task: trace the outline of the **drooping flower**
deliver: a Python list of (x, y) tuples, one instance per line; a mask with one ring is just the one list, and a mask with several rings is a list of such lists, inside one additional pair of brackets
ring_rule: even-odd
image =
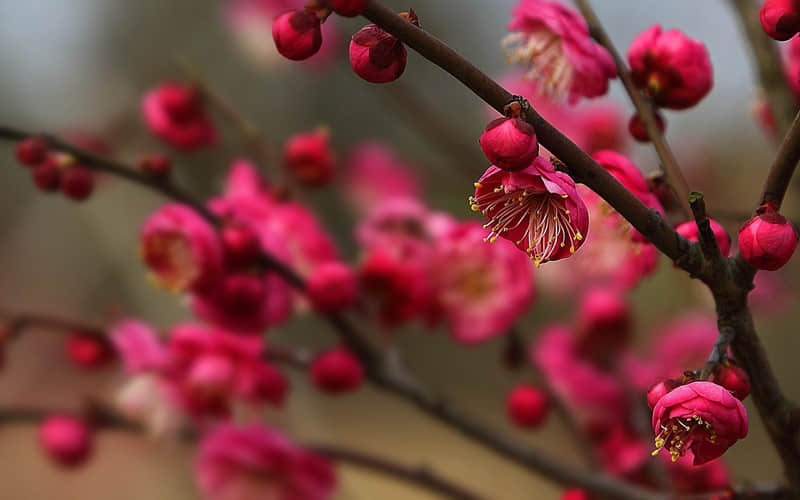
[(679, 30), (674, 29), (663, 32), (660, 25), (654, 25), (637, 36), (631, 44), (628, 53), (628, 61), (631, 68), (631, 75), (636, 85), (647, 92), (659, 106), (674, 109), (684, 109), (694, 106), (711, 90), (713, 83), (713, 70), (707, 49), (702, 42), (688, 37)]
[(179, 149), (190, 150), (212, 145), (216, 142), (217, 136), (216, 128), (204, 109), (201, 97), (197, 90), (191, 86), (173, 82), (163, 84), (147, 93), (142, 102), (142, 110), (146, 125), (153, 134)]
[(263, 425), (255, 424), (244, 427), (237, 427), (232, 424), (222, 424), (206, 435), (200, 445), (195, 465), (196, 478), (201, 490), (209, 500), (236, 500), (255, 499), (294, 500), (330, 500), (336, 487), (336, 477), (334, 469), (325, 459), (298, 446), (278, 432)]
[(585, 241), (589, 223), (588, 210), (576, 189), (574, 181), (566, 174), (556, 171), (548, 161), (538, 156), (532, 165), (520, 172), (507, 172), (493, 166), (488, 169), (475, 185), (475, 195), (469, 199), (472, 209), (483, 213), (489, 221), (485, 226), (490, 231), (486, 241), (494, 242), (500, 237), (510, 240), (529, 255), (537, 267), (542, 263), (571, 256)]
[(610, 54), (601, 46), (591, 39), (587, 23), (575, 10), (558, 2), (539, 0), (521, 0), (514, 9), (508, 28), (511, 33), (502, 41), (509, 61), (523, 65), (529, 70), (526, 76), (536, 84), (539, 93), (549, 96), (564, 99), (568, 98), (570, 103), (575, 103), (582, 97), (598, 97), (607, 93), (609, 80), (616, 77), (616, 69)]
[(670, 453), (672, 460), (676, 461), (689, 450), (694, 454), (694, 465), (700, 465), (719, 457), (738, 440), (744, 438), (748, 431), (748, 420), (746, 412), (740, 401), (733, 396), (724, 388), (711, 382), (697, 381), (678, 387), (660, 399), (653, 411), (652, 423), (655, 435), (656, 455), (661, 449), (665, 449)]
[(508, 241), (499, 241), (491, 246), (482, 243), (487, 231), (477, 222), (464, 222), (454, 225), (451, 230), (436, 239), (428, 273), (431, 277), (439, 307), (453, 339), (465, 344), (476, 344), (507, 333), (509, 328), (525, 313), (534, 296), (534, 284), (529, 260)]
[(206, 287), (216, 282), (222, 270), (222, 249), (217, 234), (211, 225), (191, 208), (181, 204), (173, 203), (164, 206), (146, 220), (140, 233), (142, 258), (159, 284), (172, 291), (177, 292)]
[(742, 257), (749, 265), (757, 269), (773, 271), (783, 267), (790, 259), (798, 246), (798, 234), (794, 225), (783, 216), (770, 204), (765, 204), (758, 215), (744, 223), (738, 234), (739, 249)]

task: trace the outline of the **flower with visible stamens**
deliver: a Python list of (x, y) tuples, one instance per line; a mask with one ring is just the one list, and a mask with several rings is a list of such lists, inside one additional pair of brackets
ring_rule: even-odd
[(543, 263), (571, 256), (582, 244), (587, 234), (589, 221), (587, 207), (576, 191), (574, 181), (564, 173), (555, 171), (551, 164), (542, 157), (538, 157), (531, 166), (521, 171), (507, 172), (493, 166), (488, 169), (475, 185), (475, 194), (469, 199), (472, 210), (482, 212), (489, 221), (484, 227), (491, 230), (485, 240), (493, 242), (502, 237), (514, 242), (518, 248), (528, 253), (537, 267)]
[(559, 3), (540, 0), (521, 0), (513, 10), (513, 17), (507, 28), (512, 32), (501, 41), (510, 63), (523, 65), (528, 68), (527, 78), (535, 82), (538, 92), (546, 96), (567, 99), (574, 104), (582, 97), (599, 97), (608, 91), (608, 81), (616, 77), (616, 70), (613, 60), (607, 50), (592, 40), (585, 20), (574, 10)]
[(748, 420), (746, 412), (741, 402), (722, 386), (706, 381), (698, 381), (679, 387), (668, 393), (659, 400), (653, 411), (652, 424), (656, 435), (654, 457), (664, 448), (669, 452), (674, 463), (689, 450), (694, 456), (694, 466), (700, 465), (719, 457), (733, 444), (747, 435), (748, 427)]

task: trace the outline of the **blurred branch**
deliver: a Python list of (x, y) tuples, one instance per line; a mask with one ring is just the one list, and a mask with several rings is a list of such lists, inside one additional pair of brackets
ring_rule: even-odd
[(777, 155), (771, 167), (763, 188), (759, 204), (770, 203), (779, 208), (782, 203), (792, 177), (800, 160), (800, 111), (794, 118), (781, 144)]
[(3, 341), (7, 341), (16, 337), (25, 329), (29, 327), (36, 327), (46, 329), (51, 329), (69, 332), (78, 332), (84, 335), (102, 338), (106, 338), (105, 329), (100, 325), (84, 321), (36, 313), (24, 312), (11, 312), (6, 310), (0, 309), (0, 320), (4, 321), (6, 329)]
[(761, 86), (764, 91), (765, 97), (776, 123), (778, 137), (784, 136), (788, 131), (798, 104), (790, 91), (786, 80), (778, 51), (774, 42), (765, 33), (760, 23), (759, 16), (760, 3), (755, 0), (730, 0), (730, 4), (736, 15), (749, 43), (756, 65)]
[[(324, 317), (336, 331), (341, 339), (363, 362), (367, 376), (376, 386), (392, 394), (405, 398), (427, 414), (453, 427), (469, 438), (478, 442), (507, 458), (543, 475), (565, 486), (577, 486), (602, 496), (608, 496), (625, 500), (665, 500), (665, 496), (626, 483), (606, 475), (589, 470), (580, 470), (568, 464), (564, 464), (534, 448), (528, 447), (474, 419), (437, 396), (432, 395), (421, 385), (398, 362), (390, 362), (373, 344), (365, 338), (344, 315), (332, 314)], [(133, 181), (156, 190), (194, 208), (213, 225), (219, 226), (221, 221), (202, 204), (190, 198), (169, 182), (156, 180), (139, 173), (125, 165), (101, 158), (49, 135), (40, 135), (54, 148), (71, 154), (88, 168), (108, 172)], [(295, 288), (301, 291), (305, 289), (305, 282), (294, 270), (269, 253), (262, 252), (261, 261), (265, 268), (277, 273)], [(19, 140), (36, 135), (8, 127), (0, 126), (0, 139)], [(646, 212), (647, 208), (598, 165), (598, 169)], [(662, 220), (654, 210), (657, 220)]]
[[(411, 467), (394, 462), (388, 459), (352, 449), (331, 445), (305, 444), (305, 448), (313, 451), (333, 461), (355, 466), (413, 484), (434, 493), (457, 500), (481, 500), (482, 497), (450, 481), (439, 476), (428, 467)], [(0, 424), (39, 423), (52, 414), (70, 414), (87, 418), (93, 429), (120, 431), (141, 435), (145, 430), (142, 426), (121, 416), (109, 408), (99, 405), (95, 405), (89, 408), (88, 416), (78, 412), (20, 407), (0, 407)], [(188, 431), (181, 434), (184, 439), (192, 442), (198, 438), (196, 432)]]
[(644, 96), (636, 87), (625, 62), (620, 55), (591, 6), (588, 0), (575, 0), (576, 5), (586, 20), (593, 38), (603, 45), (613, 58), (620, 78), (638, 114), (642, 121), (659, 157), (668, 182), (688, 221), (692, 219), (692, 212), (687, 201), (689, 190), (688, 184), (682, 173), (675, 156), (658, 126), (655, 109), (651, 101)]

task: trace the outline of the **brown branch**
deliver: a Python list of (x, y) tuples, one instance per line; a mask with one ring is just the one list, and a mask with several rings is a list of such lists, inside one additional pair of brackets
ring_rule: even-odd
[[(527, 121), (534, 126), (539, 142), (566, 164), (569, 173), (576, 181), (584, 183), (602, 197), (662, 252), (687, 271), (693, 274), (699, 271), (699, 263), (690, 253), (690, 244), (670, 227), (656, 211), (647, 207), (592, 158), (532, 109), (528, 106), (525, 113)], [(427, 59), (449, 73), (501, 114), (506, 105), (514, 100), (514, 96), (468, 61), (442, 42), (393, 12), (375, 0), (369, 0), (364, 15), (367, 19), (393, 35)]]
[[(665, 500), (663, 495), (636, 487), (597, 472), (581, 470), (560, 462), (536, 449), (525, 446), (465, 414), (459, 409), (430, 394), (406, 372), (393, 363), (386, 362), (384, 355), (365, 338), (346, 317), (339, 315), (328, 315), (324, 318), (332, 325), (341, 339), (364, 363), (367, 375), (374, 384), (388, 392), (403, 397), (428, 414), (449, 424), (469, 438), (493, 450), (500, 455), (541, 474), (565, 486), (577, 486), (602, 496), (607, 496), (628, 500)], [(194, 208), (208, 220), (216, 225), (220, 223), (217, 217), (198, 202), (194, 201), (171, 184), (149, 178), (122, 164), (103, 159), (51, 136), (39, 135), (46, 139), (52, 147), (71, 154), (89, 168), (111, 173), (156, 190)], [(296, 272), (268, 253), (262, 253), (261, 258), (264, 267), (278, 273), (292, 286), (302, 291), (304, 287), (304, 281)], [(0, 139), (21, 140), (36, 134), (0, 126)], [(639, 201), (598, 165), (598, 169), (645, 210)], [(680, 243), (689, 244), (673, 232), (677, 239), (672, 242), (677, 248)], [(654, 210), (656, 221), (665, 224)]]
[(593, 38), (606, 48), (614, 60), (618, 74), (638, 114), (641, 119), (659, 157), (668, 182), (683, 211), (686, 218), (691, 219), (692, 213), (687, 200), (689, 189), (688, 184), (681, 171), (676, 158), (658, 125), (654, 105), (636, 88), (626, 63), (620, 55), (590, 4), (588, 0), (574, 0), (577, 6), (589, 26)]
[(107, 338), (105, 330), (101, 325), (80, 320), (42, 314), (25, 312), (11, 312), (6, 310), (0, 309), (0, 319), (6, 322), (9, 337), (14, 338), (24, 330), (29, 327), (37, 327), (45, 329), (50, 329), (68, 332), (80, 332), (81, 334), (100, 338)]
[(777, 155), (771, 167), (763, 188), (759, 204), (770, 203), (779, 208), (782, 202), (792, 177), (800, 160), (800, 111), (794, 118), (781, 144)]
[(710, 268), (711, 275), (718, 279), (723, 275), (728, 273), (727, 262), (721, 252), (718, 241), (711, 228), (710, 221), (707, 214), (704, 198), (702, 193), (696, 192), (692, 192), (688, 198), (693, 216), (698, 229), (698, 241), (705, 261)]
[[(452, 482), (437, 475), (428, 467), (411, 467), (394, 462), (386, 458), (372, 455), (357, 450), (331, 445), (310, 444), (303, 447), (326, 457), (330, 460), (358, 467), (416, 485), (433, 493), (457, 500), (481, 500), (482, 497)], [(99, 405), (89, 407), (88, 415), (73, 411), (60, 411), (45, 409), (18, 407), (0, 407), (0, 424), (38, 423), (54, 414), (70, 414), (88, 419), (93, 429), (119, 431), (135, 434), (142, 434), (145, 430), (141, 425), (121, 416), (109, 408)], [(197, 433), (192, 430), (187, 430), (180, 435), (189, 442), (197, 439)]]
[(774, 42), (764, 32), (759, 20), (759, 14), (760, 2), (753, 0), (730, 0), (730, 4), (734, 11), (749, 43), (757, 68), (760, 84), (764, 91), (765, 97), (775, 119), (778, 137), (784, 136), (788, 131), (797, 107), (797, 102), (789, 89), (779, 55)]

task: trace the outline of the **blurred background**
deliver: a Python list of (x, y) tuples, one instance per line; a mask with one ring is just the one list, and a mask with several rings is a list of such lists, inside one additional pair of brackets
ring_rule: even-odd
[[(241, 48), (225, 18), (225, 2), (208, 0), (70, 1), (0, 0), (0, 123), (37, 131), (88, 134), (107, 140), (120, 160), (133, 161), (139, 153), (164, 150), (143, 128), (138, 106), (143, 93), (163, 80), (184, 78), (174, 61), (179, 57), (191, 61), (202, 78), (257, 124), (271, 143), (278, 146), (291, 134), (327, 124), (341, 157), (357, 142), (371, 137), (389, 144), (418, 169), (431, 206), (468, 218), (466, 200), (475, 177), (487, 166), (476, 141), (487, 120), (487, 109), (468, 90), (412, 52), (406, 73), (396, 85), (373, 86), (354, 76), (345, 57), (349, 36), (365, 22), (336, 18), (341, 36), (329, 42), (340, 55), (326, 65), (256, 64)], [(138, 257), (138, 230), (143, 219), (164, 201), (152, 192), (107, 177), (90, 201), (82, 205), (40, 194), (13, 160), (13, 144), (0, 144), (0, 309), (44, 312), (102, 322), (116, 311), (166, 327), (192, 315), (181, 299), (150, 286)], [(756, 95), (753, 67), (731, 11), (724, 0), (596, 0), (595, 7), (619, 49), (624, 50), (636, 34), (657, 22), (706, 42), (714, 64), (715, 87), (696, 109), (669, 115), (668, 134), (693, 189), (705, 191), (710, 209), (733, 234), (753, 205), (775, 148), (753, 120), (751, 106)], [(314, 391), (303, 374), (291, 373), (293, 390), (286, 409), (266, 417), (301, 442), (337, 443), (385, 455), (408, 464), (425, 464), (493, 499), (557, 498), (560, 489), (473, 444), (410, 407), (367, 386), (346, 398), (324, 398)], [(66, 474), (46, 461), (36, 446), (33, 426), (0, 427), (1, 499), (118, 499), (182, 500), (200, 498), (192, 480), (190, 446), (103, 433), (89, 466)], [(578, 451), (557, 418), (551, 418), (545, 431), (524, 434), (507, 424), (503, 410), (506, 391), (520, 377), (500, 367), (501, 340), (474, 348), (456, 347), (445, 334), (432, 335), (412, 328), (393, 337), (422, 381), (493, 425), (567, 461), (580, 463)], [(110, 399), (123, 379), (116, 369), (82, 375), (64, 359), (62, 336), (32, 330), (10, 348), (0, 382), (0, 407), (18, 404), (75, 409), (85, 395)], [(386, 4), (401, 11), (413, 6), (424, 27), (493, 76), (509, 71), (499, 45), (510, 16), (511, 0), (439, 0), (414, 3), (386, 0)], [(640, 339), (681, 309), (711, 310), (711, 302), (701, 289), (664, 261), (657, 275), (634, 291)], [(757, 324), (787, 395), (799, 399), (797, 311), (757, 313)], [(230, 160), (241, 154), (235, 135), (226, 128), (220, 149), (176, 157), (176, 180), (201, 198), (217, 193)], [(750, 437), (727, 452), (736, 483), (780, 479), (780, 465), (750, 402), (745, 402), (752, 420)], [(377, 499), (434, 498), (408, 486), (342, 466), (339, 499)], [(353, 219), (337, 193), (315, 192), (303, 196), (318, 212), (350, 261), (356, 256), (351, 232)], [(318, 348), (334, 342), (330, 329), (312, 318), (300, 318), (269, 334), (282, 342)], [(522, 325), (527, 338), (544, 322), (568, 316), (572, 305), (541, 294)], [(415, 105), (439, 117), (456, 144), (444, 147), (414, 120)], [(655, 154), (648, 147), (634, 146), (631, 153), (643, 171), (657, 168)], [(796, 261), (780, 273), (794, 289), (798, 279)], [(611, 96), (630, 114), (620, 83), (613, 82)], [(797, 196), (788, 195), (785, 214), (796, 220)], [(409, 106), (408, 95), (421, 96)]]

